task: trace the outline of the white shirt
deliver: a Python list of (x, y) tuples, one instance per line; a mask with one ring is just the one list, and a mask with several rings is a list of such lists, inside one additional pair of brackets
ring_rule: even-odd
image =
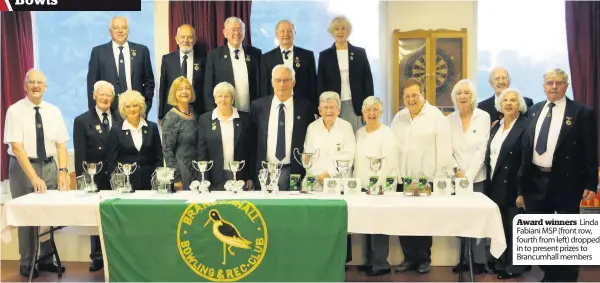
[(338, 65), (340, 70), (341, 84), (341, 101), (352, 100), (350, 85), (349, 72), (349, 57), (348, 50), (338, 50), (337, 53)]
[[(422, 168), (426, 176), (432, 178), (439, 174), (450, 173), (454, 164), (452, 156), (452, 149), (451, 136), (447, 119), (439, 109), (426, 102), (421, 111), (412, 120), (408, 108), (403, 109), (396, 114), (392, 122), (390, 127), (399, 142), (399, 177), (419, 174)], [(446, 169), (445, 173), (442, 169)]]
[(291, 150), (293, 127), (294, 119), (293, 96), (284, 102), (285, 124), (285, 146), (286, 150), (285, 157), (282, 161), (276, 158), (277, 137), (279, 116), (279, 106), (281, 102), (276, 95), (274, 96), (271, 105), (268, 124), (267, 149), (267, 162), (275, 162), (285, 164), (290, 164), (292, 149)]
[(187, 54), (186, 54), (180, 51), (179, 53), (180, 55), (180, 63), (179, 65), (181, 70), (181, 66), (183, 65), (183, 59), (184, 55), (187, 55), (188, 56), (186, 60), (187, 64), (187, 75), (186, 77), (190, 83), (191, 85), (193, 82), (193, 70), (194, 58), (194, 54), (193, 49)]
[(112, 122), (112, 117), (110, 109), (107, 111), (105, 112), (101, 111), (96, 105), (95, 109), (101, 123), (103, 123), (103, 113), (107, 113), (107, 118), (109, 122), (109, 129), (111, 128), (113, 123)]
[(56, 156), (57, 154), (56, 144), (65, 143), (70, 139), (61, 112), (59, 108), (47, 102), (43, 101), (38, 105), (33, 104), (26, 96), (12, 105), (8, 108), (5, 121), (4, 143), (8, 145), (7, 154), (15, 156), (10, 142), (21, 143), (26, 153), (29, 158), (37, 158), (36, 127), (35, 117), (36, 113), (34, 106), (40, 106), (39, 111), (42, 119), (45, 149), (47, 157)]
[(139, 152), (143, 143), (143, 135), (142, 131), (143, 131), (142, 127), (146, 126), (147, 127), (148, 125), (145, 120), (145, 119), (141, 118), (139, 123), (137, 127), (135, 127), (132, 125), (125, 119), (122, 126), (122, 130), (129, 130), (130, 134), (131, 134), (134, 145)]
[[(248, 76), (248, 72), (246, 62), (246, 57), (242, 45), (237, 49), (239, 50), (238, 55), (239, 59), (235, 59), (235, 48), (228, 44), (234, 77), (235, 87), (236, 91), (235, 102), (235, 106), (238, 110), (242, 111), (249, 112), (250, 108), (249, 80)], [(251, 60), (256, 60), (256, 58), (251, 58)]]
[[(288, 66), (288, 67), (293, 69), (294, 67), (294, 55), (293, 46), (292, 46), (288, 49), (284, 49), (284, 48), (280, 46), (280, 51), (281, 49), (282, 54), (282, 58), (284, 65)], [(283, 52), (287, 50), (291, 51), (288, 54), (288, 59), (286, 59), (284, 54), (283, 53)]]
[(375, 175), (371, 169), (368, 157), (384, 158), (382, 165), (378, 175), (382, 184), (387, 176), (397, 176), (398, 143), (393, 133), (389, 127), (382, 124), (380, 128), (368, 134), (365, 126), (360, 128), (356, 133), (356, 150), (354, 162), (354, 177), (361, 179), (362, 188), (367, 188), (369, 184), (369, 177)]
[(450, 125), (450, 129), (455, 160), (468, 178), (473, 183), (484, 181), (486, 177), (486, 170), (484, 164), (485, 156), (490, 133), (490, 115), (481, 109), (475, 108), (472, 115), (468, 130), (464, 131), (458, 110), (450, 114), (447, 118)]
[(507, 130), (504, 130), (504, 119), (501, 119), (499, 123), (499, 128), (495, 135), (490, 143), (490, 167), (492, 171), (490, 173), (490, 177), (493, 178), (493, 174), (495, 170), (497, 163), (498, 156), (504, 141), (512, 129), (515, 123), (516, 119), (513, 121)]
[(217, 109), (214, 109), (212, 113), (212, 121), (218, 119), (221, 131), (221, 135), (223, 155), (223, 161), (224, 170), (230, 171), (229, 164), (232, 161), (234, 161), (234, 142), (235, 144), (234, 135), (234, 119), (239, 118), (239, 114), (236, 108), (233, 108), (233, 112), (231, 116), (226, 119), (222, 119), (218, 114)]
[[(129, 46), (127, 41), (121, 46), (123, 46), (123, 50), (122, 51), (124, 58), (125, 69), (126, 77), (126, 82), (127, 88), (128, 90), (132, 90), (131, 79), (131, 55)], [(113, 53), (115, 60), (116, 67), (117, 73), (117, 77), (119, 74), (118, 72), (119, 68), (119, 57), (120, 51), (119, 46), (116, 42), (112, 41), (112, 45)]]
[(566, 96), (554, 102), (555, 104), (552, 110), (552, 116), (548, 136), (547, 145), (547, 149), (545, 153), (540, 156), (535, 150), (538, 141), (538, 137), (541, 127), (549, 109), (548, 104), (551, 102), (547, 101), (544, 106), (544, 107), (539, 116), (536, 123), (534, 140), (533, 155), (532, 162), (536, 165), (542, 167), (552, 167), (553, 157), (560, 131), (565, 119), (564, 115), (566, 107)]
[[(336, 119), (330, 130), (327, 130), (322, 117), (317, 120), (312, 122), (307, 129), (304, 146), (304, 152), (315, 152), (315, 148), (319, 150), (319, 156), (313, 163), (309, 173), (319, 175), (327, 171), (332, 178), (338, 174), (335, 164), (335, 160), (350, 160), (350, 166), (353, 165), (356, 145), (356, 141), (352, 126), (350, 123), (340, 118)], [(347, 176), (353, 174), (349, 171)]]

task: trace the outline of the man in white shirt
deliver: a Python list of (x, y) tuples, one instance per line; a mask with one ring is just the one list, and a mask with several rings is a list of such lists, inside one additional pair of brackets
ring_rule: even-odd
[[(450, 173), (454, 163), (452, 159), (452, 146), (448, 121), (440, 110), (426, 102), (423, 83), (419, 79), (412, 78), (407, 80), (403, 88), (403, 97), (406, 108), (396, 114), (390, 126), (399, 142), (399, 162), (398, 167), (399, 171), (398, 180), (405, 176), (414, 176), (421, 173), (430, 178), (440, 173)], [(399, 236), (405, 258), (404, 262), (395, 270), (401, 272), (413, 269), (422, 274), (430, 271), (432, 236)]]
[[(56, 106), (42, 100), (43, 95), (46, 89), (46, 78), (40, 70), (31, 69), (26, 73), (24, 85), (27, 96), (9, 107), (7, 111), (5, 123), (4, 143), (9, 144), (8, 151), (10, 161), (9, 170), (9, 179), (12, 198), (17, 198), (30, 193), (44, 193), (48, 190), (67, 190), (67, 180), (68, 176), (66, 143), (69, 138), (61, 112)], [(35, 260), (34, 247), (38, 241), (39, 227), (22, 227), (18, 229), (20, 261), (20, 275), (28, 277)], [(33, 271), (33, 278), (38, 277), (38, 270), (42, 271), (58, 273), (59, 269), (64, 273), (64, 268), (53, 263), (51, 257), (47, 257), (39, 263)], [(40, 244), (40, 255), (44, 256), (53, 252), (51, 241), (46, 241)], [(56, 157), (58, 157), (58, 169), (57, 166)]]

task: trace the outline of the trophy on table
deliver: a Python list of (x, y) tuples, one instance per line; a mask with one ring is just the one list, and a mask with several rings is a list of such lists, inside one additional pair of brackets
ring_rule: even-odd
[(208, 192), (211, 184), (209, 180), (205, 180), (205, 172), (207, 172), (212, 168), (213, 164), (214, 164), (212, 160), (209, 161), (192, 161), (192, 164), (193, 168), (201, 173), (201, 180), (196, 191), (200, 193)]
[(91, 178), (91, 179), (90, 183), (86, 186), (84, 191), (87, 193), (94, 193), (99, 191), (94, 181), (94, 175), (101, 171), (104, 163), (100, 162), (96, 163), (83, 161), (82, 165), (83, 169), (88, 173)]
[[(345, 189), (343, 180), (345, 175), (345, 174), (349, 172), (351, 168), (350, 163), (352, 162), (349, 160), (335, 160), (335, 165), (336, 169), (340, 174), (341, 190), (341, 194), (344, 194), (344, 189)], [(330, 193), (336, 193), (334, 189), (332, 191), (331, 187), (328, 191)], [(353, 189), (357, 189), (355, 188), (350, 188)]]
[(259, 170), (258, 179), (259, 182), (261, 187), (261, 192), (264, 193), (269, 193), (267, 181), (269, 177), (269, 174), (268, 169), (264, 169), (264, 168)]
[(225, 185), (225, 189), (234, 193), (237, 193), (242, 191), (244, 185), (244, 181), (236, 179), (236, 174), (244, 168), (245, 164), (245, 160), (241, 160), (243, 161), (230, 161), (228, 165), (233, 175), (233, 180), (231, 180), (227, 181)]
[(129, 190), (126, 186), (126, 175), (123, 173), (118, 169), (111, 174), (110, 184), (112, 189), (112, 190), (118, 193), (122, 193)]
[(123, 193), (130, 193), (134, 192), (134, 191), (130, 182), (130, 178), (129, 176), (134, 173), (137, 169), (138, 168), (137, 163), (137, 162), (132, 163), (134, 164), (123, 164), (119, 162), (118, 165), (118, 169), (124, 174), (125, 174), (126, 178), (124, 187), (122, 187), (120, 192)]
[[(316, 148), (314, 152), (308, 152), (300, 153), (299, 149), (295, 148), (293, 152), (294, 158), (301, 166), (305, 169), (306, 175), (304, 179), (301, 184), (301, 193), (307, 193), (312, 190), (312, 187), (316, 179), (313, 175), (309, 174), (311, 168), (313, 164), (318, 158), (320, 154), (320, 150)], [(297, 157), (300, 156), (300, 159)]]
[(77, 177), (76, 176), (77, 189), (84, 192), (85, 193), (89, 193), (90, 189), (91, 178), (89, 174), (84, 172), (83, 174)]
[(275, 162), (268, 162), (262, 161), (261, 165), (263, 169), (266, 169), (268, 173), (270, 181), (266, 189), (268, 193), (275, 192), (279, 191), (278, 182), (283, 164)]
[(382, 186), (378, 185), (379, 179), (379, 177), (378, 173), (381, 169), (383, 162), (386, 158), (384, 157), (366, 157), (369, 161), (369, 165), (371, 170), (373, 173), (373, 175), (369, 177), (369, 188), (367, 192), (367, 194), (378, 194), (382, 196), (383, 192)]
[(171, 184), (174, 177), (175, 169), (169, 167), (163, 166), (165, 167), (159, 167), (152, 173), (151, 180), (152, 190), (154, 190), (161, 194), (167, 194), (172, 193), (171, 188)]

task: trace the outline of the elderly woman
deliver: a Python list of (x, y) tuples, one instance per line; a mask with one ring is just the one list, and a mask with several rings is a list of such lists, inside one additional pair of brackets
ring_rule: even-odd
[(351, 123), (354, 133), (363, 125), (361, 117), (361, 110), (362, 103), (366, 97), (374, 95), (374, 87), (372, 73), (365, 49), (354, 46), (347, 41), (352, 31), (352, 26), (345, 16), (333, 18), (329, 25), (328, 30), (335, 42), (331, 47), (321, 52), (319, 56), (317, 82), (317, 93), (322, 93), (326, 91), (331, 91), (339, 94), (341, 101), (341, 118)]
[(522, 149), (521, 139), (524, 135), (527, 124), (525, 114), (527, 110), (525, 100), (519, 91), (514, 89), (507, 89), (500, 93), (495, 108), (503, 114), (503, 118), (493, 126), (489, 140), (485, 162), (486, 170), (486, 177), (485, 194), (498, 205), (502, 217), (507, 246), (506, 250), (497, 263), (498, 273), (498, 279), (506, 279), (520, 276), (525, 270), (524, 266), (512, 266), (512, 228), (513, 218), (523, 211), (524, 205), (522, 196), (518, 196), (517, 185), (518, 172), (521, 165)]
[[(458, 82), (454, 87), (451, 93), (451, 98), (454, 105), (455, 111), (447, 117), (450, 126), (451, 140), (453, 148), (453, 155), (457, 164), (456, 177), (466, 177), (473, 184), (473, 188), (475, 192), (483, 193), (485, 177), (484, 159), (490, 130), (490, 117), (488, 113), (480, 109), (476, 108), (476, 93), (474, 85), (471, 81), (465, 79)], [(485, 241), (478, 241), (474, 239), (471, 242), (475, 262), (473, 273), (478, 274), (486, 271), (486, 259)], [(466, 247), (464, 247), (464, 240), (461, 239), (461, 255), (464, 255), (457, 266), (453, 268), (453, 272), (462, 272), (468, 270), (468, 264), (466, 264)]]
[(217, 107), (213, 111), (205, 113), (200, 116), (197, 140), (197, 159), (204, 161), (213, 161), (212, 169), (205, 175), (206, 179), (211, 182), (210, 190), (224, 190), (225, 183), (229, 180), (233, 180), (233, 175), (229, 167), (230, 161), (246, 161), (242, 170), (238, 172), (236, 176), (237, 180), (246, 180), (246, 188), (251, 190), (253, 186), (252, 179), (252, 169), (253, 163), (251, 159), (251, 148), (253, 144), (250, 115), (233, 107), (236, 90), (232, 85), (226, 82), (221, 82), (215, 86), (213, 93), (214, 101)]
[(119, 96), (119, 111), (123, 120), (115, 124), (111, 129), (107, 146), (108, 148), (108, 159), (107, 157), (108, 171), (112, 174), (117, 169), (119, 164), (137, 164), (137, 168), (129, 177), (133, 190), (151, 190), (151, 177), (156, 168), (163, 165), (163, 157), (161, 141), (157, 124), (146, 120), (146, 106), (144, 97), (138, 91), (126, 91)]
[(167, 100), (168, 104), (174, 107), (164, 116), (162, 126), (164, 147), (163, 150), (166, 166), (175, 169), (174, 187), (179, 190), (184, 189), (189, 189), (192, 179), (192, 161), (197, 155), (197, 135), (198, 129), (196, 116), (190, 103), (195, 101), (196, 97), (191, 84), (186, 77), (181, 76), (174, 80), (171, 86)]
[[(381, 123), (381, 117), (383, 109), (383, 104), (381, 100), (373, 95), (365, 99), (362, 106), (362, 116), (366, 122), (366, 126), (360, 128), (356, 133), (356, 152), (354, 162), (354, 177), (360, 179), (363, 188), (368, 188), (370, 176), (375, 175), (370, 166), (370, 158), (385, 158), (381, 167), (377, 174), (379, 177), (379, 184), (384, 184), (386, 176), (397, 176), (397, 171), (398, 149), (397, 140), (389, 127)], [(389, 252), (389, 237), (385, 235), (376, 234), (378, 235), (367, 235), (367, 255), (366, 264), (360, 268), (366, 272), (368, 276), (377, 276), (386, 274), (391, 271), (390, 266), (387, 260)]]

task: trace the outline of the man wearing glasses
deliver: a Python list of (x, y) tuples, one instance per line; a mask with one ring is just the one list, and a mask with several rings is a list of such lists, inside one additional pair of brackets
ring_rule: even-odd
[[(500, 67), (498, 67), (493, 69), (490, 73), (489, 78), (489, 84), (493, 89), (495, 94), (491, 97), (483, 101), (478, 104), (478, 108), (487, 112), (490, 116), (490, 120), (492, 124), (502, 119), (502, 113), (495, 108), (496, 102), (499, 98), (500, 93), (504, 90), (510, 87), (511, 81), (510, 75), (507, 69)], [(533, 105), (533, 101), (529, 98), (524, 96), (524, 99), (528, 109)]]

